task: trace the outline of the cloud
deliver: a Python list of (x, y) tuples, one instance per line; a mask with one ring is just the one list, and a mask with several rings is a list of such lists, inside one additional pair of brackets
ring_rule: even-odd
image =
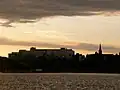
[(113, 12), (118, 12), (119, 12), (120, 8), (120, 4), (119, 6), (120, 0), (0, 0), (0, 18), (2, 18), (8, 20), (6, 23), (2, 23), (5, 25), (10, 24), (13, 22), (31, 23), (35, 21), (45, 17), (56, 16), (84, 16), (97, 15), (102, 14), (106, 12), (112, 12), (112, 13), (109, 14), (113, 14)]
[[(70, 47), (76, 49), (81, 50), (94, 51), (98, 51), (98, 45), (97, 44), (83, 43), (79, 43), (79, 44), (75, 46), (72, 46)], [(118, 47), (107, 45), (102, 45), (102, 48), (104, 52), (115, 53), (120, 52), (120, 47)]]
[[(98, 45), (94, 44), (86, 43), (77, 43), (73, 44), (73, 42), (68, 42), (68, 44), (57, 44), (51, 43), (41, 42), (29, 41), (25, 42), (27, 41), (19, 41), (10, 39), (3, 37), (1, 37), (0, 40), (1, 44), (0, 42), (0, 45), (5, 45), (20, 46), (28, 46), (33, 47), (31, 46), (39, 47), (54, 48), (62, 48), (60, 47), (70, 48), (78, 50), (82, 50), (93, 51), (95, 52), (98, 48)], [(106, 46), (103, 45), (102, 47), (104, 51), (104, 52), (115, 53), (119, 52), (120, 50), (120, 48), (118, 47), (110, 46), (106, 45)]]

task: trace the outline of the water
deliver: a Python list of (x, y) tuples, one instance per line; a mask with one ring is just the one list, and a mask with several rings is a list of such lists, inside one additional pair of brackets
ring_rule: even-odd
[(89, 74), (84, 73), (78, 74), (80, 73), (75, 74), (77, 73), (1, 73), (0, 76), (0, 90), (120, 90), (120, 74), (101, 74), (89, 73)]

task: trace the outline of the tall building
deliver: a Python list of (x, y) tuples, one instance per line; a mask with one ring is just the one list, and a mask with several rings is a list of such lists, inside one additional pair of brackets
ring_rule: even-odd
[(100, 43), (99, 47), (98, 54), (102, 54), (102, 47)]

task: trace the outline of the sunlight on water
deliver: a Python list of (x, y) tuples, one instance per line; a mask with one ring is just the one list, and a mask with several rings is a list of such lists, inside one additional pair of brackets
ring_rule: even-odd
[(85, 73), (1, 73), (0, 76), (0, 90), (120, 90), (120, 78), (119, 74), (105, 74)]

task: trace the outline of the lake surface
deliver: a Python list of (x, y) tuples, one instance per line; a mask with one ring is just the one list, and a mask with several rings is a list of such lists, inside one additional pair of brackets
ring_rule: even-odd
[(120, 74), (105, 74), (85, 73), (0, 73), (0, 90), (120, 90)]

